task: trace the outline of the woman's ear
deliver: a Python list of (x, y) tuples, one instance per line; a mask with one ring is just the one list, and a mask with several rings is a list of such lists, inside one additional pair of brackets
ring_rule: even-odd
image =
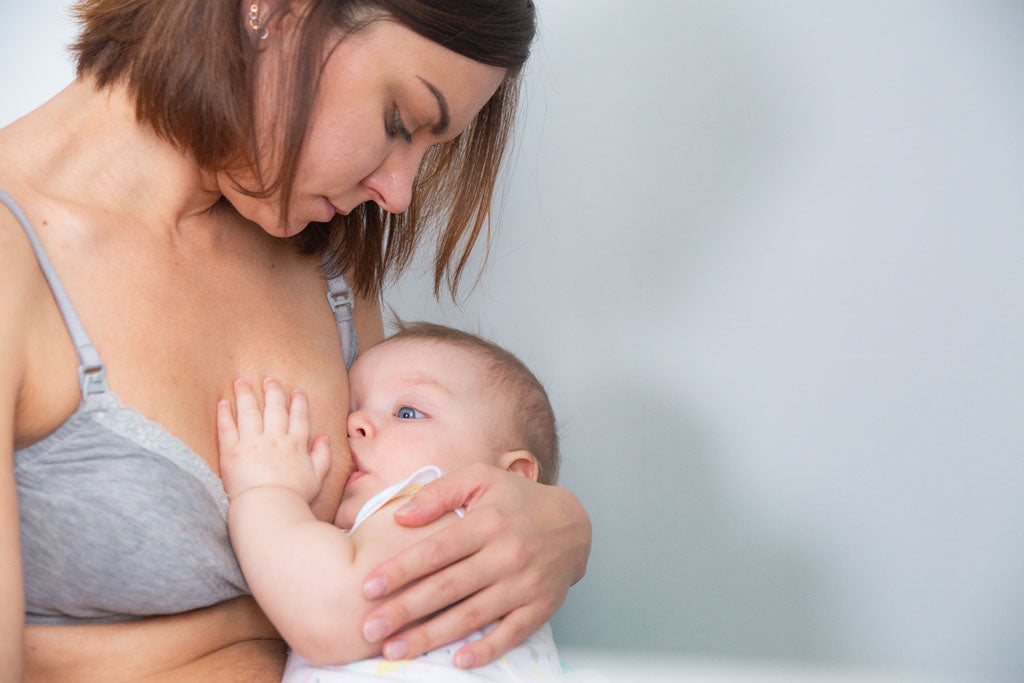
[(525, 450), (507, 451), (500, 458), (499, 466), (507, 471), (520, 474), (533, 481), (537, 481), (539, 476), (539, 466), (536, 459), (533, 454)]

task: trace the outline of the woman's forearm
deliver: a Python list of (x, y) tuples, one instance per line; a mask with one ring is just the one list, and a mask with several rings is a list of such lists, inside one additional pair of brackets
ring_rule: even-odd
[(235, 657), (240, 666), (245, 663), (240, 656), (243, 651), (259, 651), (262, 655), (252, 660), (249, 668), (256, 671), (251, 680), (279, 680), (284, 661), (283, 644), (276, 631), (251, 598), (246, 596), (205, 608), (184, 613), (115, 624), (54, 626), (30, 626), (25, 628), (25, 681), (92, 681), (147, 680), (155, 676), (165, 676), (167, 680), (222, 680), (235, 680), (228, 677), (191, 675), (216, 665), (223, 671), (223, 663)]
[(197, 681), (215, 681), (219, 683), (278, 683), (282, 678), (287, 651), (285, 643), (278, 639), (270, 639), (245, 641), (231, 645), (211, 653), (196, 661), (185, 666), (139, 679), (145, 683), (181, 683)]

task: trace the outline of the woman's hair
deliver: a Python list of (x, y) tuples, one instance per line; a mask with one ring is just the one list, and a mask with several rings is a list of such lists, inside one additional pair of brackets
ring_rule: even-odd
[[(258, 197), (280, 192), (282, 218), (286, 218), (323, 64), (326, 41), (340, 29), (348, 36), (381, 19), (393, 20), (448, 49), (479, 62), (508, 70), (503, 82), (469, 127), (456, 139), (429, 149), (414, 183), (411, 204), (404, 214), (390, 214), (369, 201), (328, 223), (313, 223), (291, 239), (305, 254), (327, 254), (326, 269), (331, 276), (345, 271), (360, 294), (378, 292), (387, 277), (399, 273), (409, 262), (423, 231), (425, 216), (436, 222), (439, 233), (434, 263), (435, 296), (445, 281), (453, 297), (474, 245), (489, 218), (499, 168), (515, 122), (521, 73), (535, 33), (535, 9), (532, 0), (309, 0), (298, 23), (298, 58), (287, 76), (289, 96), (281, 99), (284, 121), (279, 168), (264, 169), (260, 157), (267, 152), (256, 139), (255, 108), (258, 38), (248, 23), (248, 13), (239, 0), (78, 0), (74, 8), (83, 30), (74, 47), (79, 75), (90, 74), (100, 88), (124, 80), (135, 101), (137, 118), (193, 157), (206, 170), (226, 171), (246, 163), (261, 180), (262, 188), (247, 191)], [(289, 0), (271, 0), (272, 5), (287, 4)]]
[(447, 344), (469, 351), (482, 360), (490, 382), (491, 395), (504, 402), (509, 419), (510, 433), (503, 437), (508, 441), (499, 445), (505, 450), (527, 450), (536, 458), (538, 466), (538, 482), (546, 484), (555, 484), (559, 475), (560, 460), (557, 427), (553, 410), (546, 392), (539, 380), (514, 354), (488, 340), (460, 330), (428, 322), (406, 323), (396, 319), (399, 330), (382, 343), (403, 340), (423, 340)]

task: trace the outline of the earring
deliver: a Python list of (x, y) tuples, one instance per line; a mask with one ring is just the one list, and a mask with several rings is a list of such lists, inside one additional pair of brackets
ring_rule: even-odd
[(269, 33), (268, 27), (259, 20), (259, 9), (258, 5), (254, 3), (249, 7), (249, 25), (252, 30), (255, 31), (258, 39), (263, 40), (267, 38)]

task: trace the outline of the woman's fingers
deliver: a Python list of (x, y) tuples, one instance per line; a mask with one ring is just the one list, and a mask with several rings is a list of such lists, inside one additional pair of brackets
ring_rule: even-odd
[(234, 382), (234, 389), (236, 398), (237, 420), (238, 429), (241, 437), (256, 435), (262, 433), (262, 417), (258, 402), (248, 381), (244, 379), (239, 379)]
[[(484, 637), (471, 643), (466, 644), (455, 653), (454, 660), (456, 666), (463, 669), (483, 666), (520, 644), (531, 634), (540, 629), (546, 618), (541, 611), (527, 605), (511, 612), (499, 621), (495, 629)], [(438, 646), (430, 646), (431, 650)]]
[(288, 432), (289, 422), (289, 412), (284, 392), (279, 382), (275, 379), (268, 377), (263, 380), (263, 400), (264, 404), (263, 417), (263, 432), (273, 435), (283, 435)]
[(421, 526), (436, 520), (445, 513), (463, 506), (469, 507), (487, 491), (494, 480), (494, 474), (499, 471), (491, 466), (475, 463), (460, 467), (437, 480), (423, 487), (408, 503), (395, 513), (396, 521), (405, 526)]
[[(494, 511), (480, 510), (458, 524), (454, 524), (416, 543), (389, 560), (376, 567), (368, 576), (362, 588), (367, 599), (379, 599), (422, 577), (432, 574), (480, 550), (487, 539), (487, 531), (490, 524), (488, 518)], [(401, 625), (396, 623), (392, 627), (396, 629)], [(417, 616), (423, 616), (430, 612), (424, 612)], [(451, 603), (442, 603), (439, 608)], [(471, 592), (465, 591), (463, 597)]]
[[(495, 639), (476, 652), (476, 663), (466, 666), (479, 666), (518, 644), (532, 631), (527, 629), (535, 624), (536, 630), (543, 622), (543, 616), (525, 620), (526, 613), (520, 614), (524, 600), (505, 587), (492, 586), (470, 597), (425, 622), (393, 636), (385, 642), (382, 651), (386, 658), (395, 659), (414, 657), (463, 637), (507, 615), (518, 614), (508, 627)], [(507, 641), (510, 645), (499, 652), (496, 647)]]
[[(401, 594), (373, 611), (364, 621), (364, 637), (372, 642), (401, 629), (406, 625), (458, 602), (494, 582), (480, 561), (474, 557), (448, 567), (439, 573), (413, 585)], [(454, 633), (438, 644), (449, 642), (474, 630), (470, 629)], [(496, 612), (492, 614), (483, 615), (481, 625), (505, 612)], [(437, 617), (430, 621), (437, 627)]]

